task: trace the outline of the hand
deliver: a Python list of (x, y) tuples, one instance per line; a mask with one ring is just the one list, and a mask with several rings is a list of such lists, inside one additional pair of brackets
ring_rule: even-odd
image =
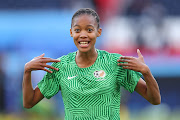
[(29, 62), (25, 64), (25, 72), (30, 72), (36, 70), (43, 70), (47, 72), (51, 73), (53, 72), (49, 70), (45, 68), (45, 67), (56, 70), (58, 71), (59, 69), (46, 64), (46, 63), (53, 62), (60, 62), (60, 60), (49, 58), (44, 57), (45, 54), (43, 52), (43, 54), (37, 57), (36, 57)]
[(147, 73), (149, 69), (147, 65), (145, 64), (144, 59), (139, 49), (137, 49), (138, 58), (134, 57), (126, 56), (121, 56), (120, 59), (116, 60), (119, 62), (124, 62), (122, 63), (118, 63), (119, 66), (122, 66), (122, 68), (127, 69), (133, 70), (139, 72), (141, 72), (143, 74)]

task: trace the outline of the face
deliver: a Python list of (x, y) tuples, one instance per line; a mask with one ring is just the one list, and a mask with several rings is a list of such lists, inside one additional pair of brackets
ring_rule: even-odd
[(81, 52), (89, 52), (93, 50), (95, 50), (95, 48), (96, 38), (100, 36), (101, 34), (101, 29), (99, 28), (98, 30), (97, 25), (96, 19), (93, 16), (89, 15), (81, 15), (76, 17), (75, 17), (72, 22), (73, 22), (72, 24), (72, 28), (70, 30), (71, 37), (73, 37), (74, 42), (80, 53)]

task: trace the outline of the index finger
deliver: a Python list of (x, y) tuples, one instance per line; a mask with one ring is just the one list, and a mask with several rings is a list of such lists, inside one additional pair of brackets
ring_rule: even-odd
[(133, 59), (133, 57), (131, 56), (121, 56), (120, 59)]
[(57, 59), (47, 58), (43, 58), (42, 62), (44, 63), (53, 62), (60, 62), (62, 60)]

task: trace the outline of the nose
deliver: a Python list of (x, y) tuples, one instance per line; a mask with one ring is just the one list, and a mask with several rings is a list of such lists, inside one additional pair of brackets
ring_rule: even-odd
[(82, 31), (80, 35), (80, 38), (87, 38), (87, 36), (86, 32)]

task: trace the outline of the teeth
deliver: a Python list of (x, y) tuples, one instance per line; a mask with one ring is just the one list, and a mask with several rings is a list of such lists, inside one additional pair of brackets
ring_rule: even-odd
[(88, 42), (80, 42), (80, 44), (88, 44)]

